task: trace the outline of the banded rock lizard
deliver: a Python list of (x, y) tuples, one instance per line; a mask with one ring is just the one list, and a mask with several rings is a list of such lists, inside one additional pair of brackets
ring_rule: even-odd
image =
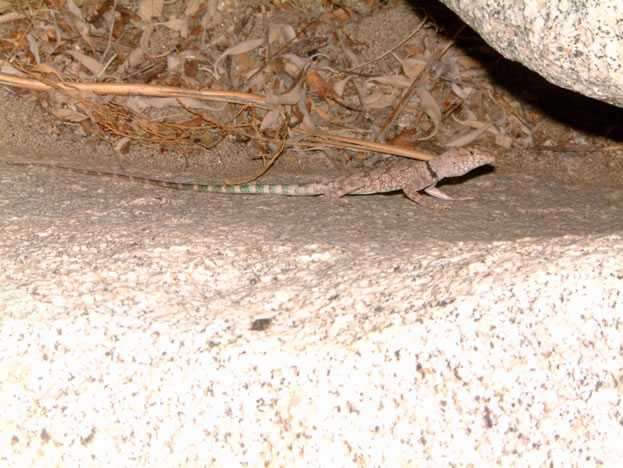
[(408, 161), (400, 160), (385, 166), (349, 176), (342, 176), (325, 182), (305, 184), (266, 184), (254, 183), (237, 185), (182, 183), (116, 173), (74, 168), (44, 163), (20, 162), (7, 162), (7, 165), (44, 167), (59, 169), (76, 173), (124, 179), (161, 187), (202, 192), (240, 194), (277, 194), (293, 196), (309, 196), (322, 195), (336, 199), (346, 195), (359, 195), (391, 192), (402, 190), (409, 199), (418, 204), (429, 207), (444, 208), (449, 207), (435, 205), (424, 199), (418, 192), (423, 191), (436, 198), (448, 200), (465, 200), (473, 197), (453, 198), (439, 190), (435, 185), (444, 178), (461, 176), (480, 166), (494, 162), (495, 156), (477, 145), (463, 148), (451, 148), (439, 156), (427, 161)]

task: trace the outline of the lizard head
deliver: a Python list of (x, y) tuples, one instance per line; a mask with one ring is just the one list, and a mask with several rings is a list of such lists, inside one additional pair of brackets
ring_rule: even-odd
[(479, 146), (474, 145), (468, 147), (451, 149), (445, 152), (440, 156), (429, 161), (430, 168), (441, 178), (461, 176), (482, 165), (493, 163), (496, 157), (490, 152)]

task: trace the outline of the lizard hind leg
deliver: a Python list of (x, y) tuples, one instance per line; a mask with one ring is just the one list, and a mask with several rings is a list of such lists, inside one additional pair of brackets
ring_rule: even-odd
[(340, 177), (329, 183), (326, 188), (324, 193), (324, 197), (338, 201), (344, 196), (355, 192), (365, 187), (366, 186), (366, 182), (365, 178)]

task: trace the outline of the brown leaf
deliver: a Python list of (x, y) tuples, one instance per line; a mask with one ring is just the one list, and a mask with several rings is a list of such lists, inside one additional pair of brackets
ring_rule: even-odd
[(387, 143), (391, 145), (410, 149), (414, 149), (414, 143), (409, 139), (413, 137), (417, 134), (417, 129), (412, 128), (403, 131), (391, 138)]
[(325, 100), (331, 99), (332, 100), (337, 100), (340, 98), (331, 86), (319, 73), (313, 71), (306, 74), (306, 79), (310, 89), (315, 90), (322, 99)]

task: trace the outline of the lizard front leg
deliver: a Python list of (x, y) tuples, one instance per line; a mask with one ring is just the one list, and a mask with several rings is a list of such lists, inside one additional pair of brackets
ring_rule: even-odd
[[(445, 210), (450, 209), (450, 205), (443, 205), (429, 201), (418, 192), (423, 188), (418, 184), (408, 184), (403, 187), (403, 191), (406, 196), (412, 201), (422, 206), (429, 208)], [(432, 188), (442, 195), (438, 196), (431, 194), (437, 198), (446, 199), (453, 199), (437, 189), (433, 186), (423, 189), (428, 193), (431, 188)]]
[(473, 200), (475, 197), (452, 197), (443, 192), (439, 189), (433, 185), (423, 190), (430, 195), (436, 198), (446, 200)]

